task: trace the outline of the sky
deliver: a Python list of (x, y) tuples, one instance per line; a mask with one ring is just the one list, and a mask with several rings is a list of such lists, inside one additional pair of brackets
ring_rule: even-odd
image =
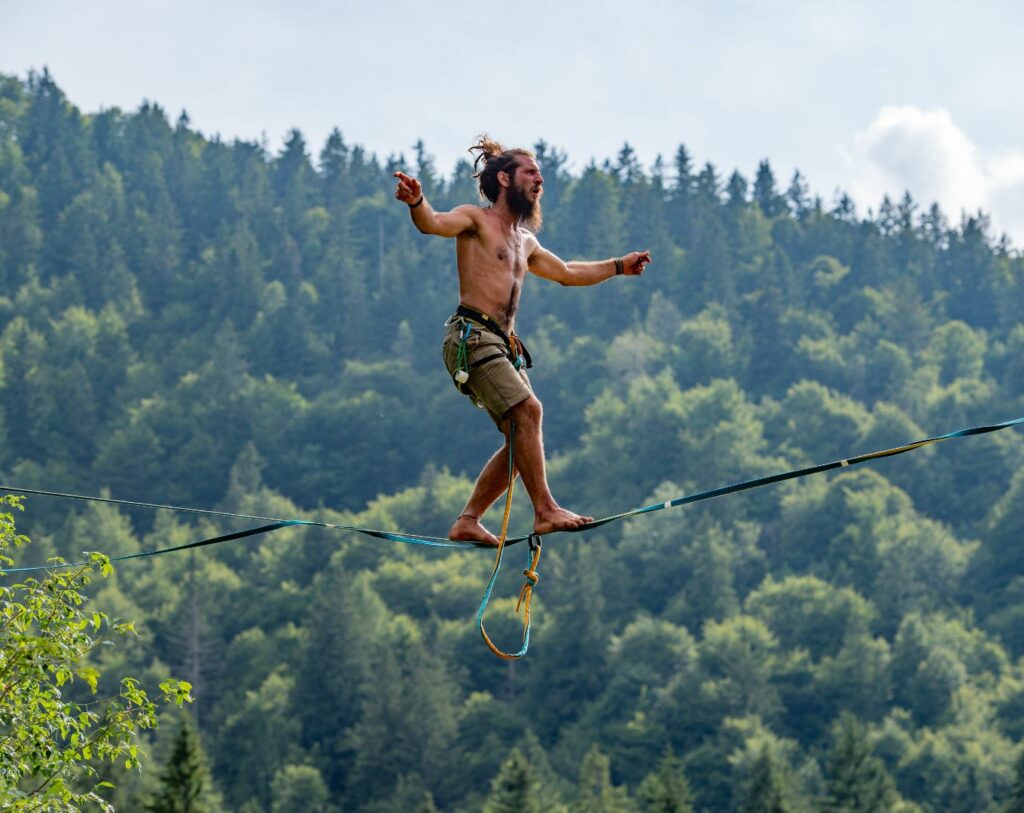
[(572, 171), (615, 156), (627, 141), (646, 167), (660, 154), (668, 164), (682, 143), (698, 166), (710, 161), (725, 178), (735, 169), (750, 179), (765, 158), (784, 189), (796, 169), (828, 204), (840, 190), (851, 194), (861, 214), (908, 190), (923, 208), (937, 201), (953, 224), (981, 209), (991, 216), (994, 236), (1006, 232), (1017, 248), (1024, 247), (1024, 104), (1019, 96), (1024, 75), (1024, 4), (1011, 0), (977, 0), (973, 5), (945, 0), (704, 0), (556, 0), (490, 4), (465, 0), (290, 0), (179, 0), (167, 4), (152, 0), (0, 0), (0, 72), (23, 77), (46, 66), (73, 103), (86, 113), (114, 107), (134, 111), (144, 100), (160, 104), (172, 120), (186, 110), (194, 127), (209, 136), (263, 141), (276, 153), (293, 127), (302, 131), (314, 157), (333, 128), (380, 157), (412, 153), (419, 138), (446, 175), (480, 132), (512, 145), (531, 145), (542, 139), (567, 154)]

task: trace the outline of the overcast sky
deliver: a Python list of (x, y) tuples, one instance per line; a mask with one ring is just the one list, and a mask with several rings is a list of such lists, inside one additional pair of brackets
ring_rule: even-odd
[(203, 134), (265, 140), (277, 152), (289, 128), (300, 128), (315, 156), (331, 128), (382, 157), (404, 152), (420, 137), (446, 174), (479, 132), (509, 143), (531, 145), (541, 138), (568, 153), (573, 170), (614, 155), (628, 140), (646, 166), (685, 143), (698, 166), (709, 160), (725, 175), (737, 168), (750, 179), (760, 159), (768, 157), (782, 187), (797, 168), (827, 202), (839, 187), (852, 195), (862, 211), (908, 189), (923, 204), (937, 200), (955, 223), (963, 209), (989, 211), (996, 230), (1009, 232), (1017, 246), (1024, 246), (1024, 47), (1024, 4), (1010, 0), (952, 1), (708, 0), (704, 2), (561, 0), (507, 4), (450, 0), (390, 0), (374, 2), (191, 0), (158, 3), (150, 0), (0, 0), (0, 72), (22, 76), (46, 66), (74, 103), (87, 113), (115, 106), (132, 111), (145, 99), (159, 103), (173, 120), (183, 109)]

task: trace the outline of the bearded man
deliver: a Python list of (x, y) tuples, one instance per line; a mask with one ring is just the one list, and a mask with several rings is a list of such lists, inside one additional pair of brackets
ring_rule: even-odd
[(513, 476), (520, 475), (534, 507), (534, 531), (539, 534), (580, 528), (594, 519), (562, 508), (554, 498), (547, 483), (542, 435), (542, 405), (531, 389), (525, 368), (530, 366), (529, 357), (513, 329), (527, 271), (562, 285), (594, 285), (617, 275), (639, 276), (651, 259), (649, 251), (631, 252), (623, 257), (599, 261), (563, 261), (540, 245), (536, 236), (542, 223), (541, 206), (544, 178), (532, 152), (522, 149), (507, 149), (484, 136), (469, 151), (476, 154), (474, 166), (481, 196), (490, 206), (461, 205), (448, 212), (435, 212), (423, 194), (419, 181), (398, 171), (395, 198), (408, 205), (413, 223), (421, 233), (455, 239), (461, 304), (447, 323), (443, 349), (444, 361), (457, 386), (479, 406), (485, 407), (505, 437), (504, 444), (484, 466), (462, 514), (449, 530), (448, 538), (496, 546), (500, 540), (482, 525), (481, 517), (509, 486), (509, 454), (513, 456)]

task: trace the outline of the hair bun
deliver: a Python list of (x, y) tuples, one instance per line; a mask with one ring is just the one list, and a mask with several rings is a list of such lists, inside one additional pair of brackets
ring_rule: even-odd
[(469, 152), (476, 153), (473, 166), (476, 171), (480, 162), (483, 161), (485, 165), (490, 160), (500, 156), (506, 151), (500, 143), (493, 140), (486, 134), (483, 134), (478, 137), (477, 143), (469, 148)]

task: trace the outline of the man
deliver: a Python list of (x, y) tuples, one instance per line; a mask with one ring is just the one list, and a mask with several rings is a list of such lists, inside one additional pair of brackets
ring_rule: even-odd
[(423, 194), (419, 181), (398, 171), (395, 197), (409, 206), (412, 221), (421, 233), (456, 239), (460, 308), (448, 322), (444, 346), (445, 363), (460, 389), (489, 411), (506, 441), (483, 468), (462, 514), (450, 529), (448, 538), (498, 545), (498, 538), (481, 524), (481, 517), (508, 487), (511, 423), (515, 426), (513, 457), (514, 474), (520, 474), (534, 507), (534, 531), (540, 533), (578, 528), (594, 520), (562, 508), (553, 498), (546, 479), (542, 432), (542, 407), (531, 388), (524, 367), (525, 349), (513, 331), (526, 271), (563, 285), (594, 285), (619, 274), (640, 275), (651, 260), (649, 252), (633, 252), (620, 259), (564, 262), (539, 244), (536, 236), (541, 224), (541, 206), (544, 178), (532, 152), (521, 149), (507, 149), (483, 136), (469, 151), (477, 153), (475, 165), (481, 195), (491, 206), (461, 205), (449, 212), (435, 212)]

